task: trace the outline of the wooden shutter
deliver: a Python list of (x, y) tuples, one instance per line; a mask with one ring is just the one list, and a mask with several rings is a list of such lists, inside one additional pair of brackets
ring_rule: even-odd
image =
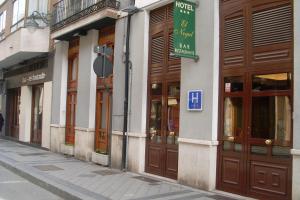
[(223, 2), (221, 9), (222, 7), (221, 14), (221, 49), (222, 47), (221, 56), (222, 64), (224, 68), (228, 68), (245, 67), (245, 58), (246, 40), (246, 36), (245, 9), (239, 2), (237, 5), (233, 4), (229, 4), (229, 6), (225, 6)]
[(170, 55), (173, 51), (173, 4), (168, 5), (153, 11), (150, 14), (150, 34), (149, 69), (149, 76), (157, 80), (167, 79), (170, 77), (174, 77), (174, 75), (179, 77), (180, 73), (180, 59)]
[(292, 22), (292, 5), (285, 5), (279, 7), (268, 9), (270, 10), (265, 10), (254, 13), (252, 17), (253, 19), (252, 34), (253, 32), (253, 46), (256, 47), (280, 43), (291, 42), (293, 37)]
[(292, 62), (293, 30), (293, 9), (292, 4), (289, 0), (275, 1), (270, 0), (266, 2), (257, 1), (253, 1), (251, 8), (251, 41), (251, 47), (249, 52), (251, 59), (250, 65), (255, 66), (277, 65), (284, 62)]

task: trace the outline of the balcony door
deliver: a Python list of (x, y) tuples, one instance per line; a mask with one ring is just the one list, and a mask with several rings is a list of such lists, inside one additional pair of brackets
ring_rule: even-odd
[(148, 103), (147, 126), (146, 153), (146, 172), (174, 179), (177, 179), (178, 165), (178, 142), (177, 142), (179, 131), (180, 80), (181, 60), (170, 55), (173, 50), (172, 42), (173, 40), (172, 34), (173, 28), (173, 4), (171, 4), (155, 10), (150, 13), (150, 39), (148, 81)]
[(290, 152), (292, 145), (293, 77), (293, 25), (292, 2), (288, 0), (254, 0), (234, 1), (230, 0), (221, 3), (221, 49), (220, 116), (219, 138), (220, 142), (218, 150), (218, 169), (217, 188), (226, 191), (262, 199), (287, 200), (291, 198), (292, 159)]

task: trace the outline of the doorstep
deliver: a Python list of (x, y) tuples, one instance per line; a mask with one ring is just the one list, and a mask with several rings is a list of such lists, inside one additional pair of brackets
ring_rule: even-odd
[(92, 162), (98, 164), (102, 165), (103, 166), (108, 166), (109, 164), (109, 155), (101, 154), (96, 152), (92, 152)]

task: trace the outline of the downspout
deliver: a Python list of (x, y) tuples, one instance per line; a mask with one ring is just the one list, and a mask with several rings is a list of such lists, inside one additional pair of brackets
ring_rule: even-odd
[(125, 63), (125, 87), (124, 107), (124, 111), (123, 130), (123, 134), (122, 153), (122, 170), (124, 171), (128, 170), (126, 168), (126, 163), (127, 148), (127, 144), (128, 124), (128, 108), (129, 88), (129, 70), (130, 64), (129, 55), (130, 49), (129, 45), (130, 41), (130, 35), (131, 19), (132, 13), (128, 13), (127, 24), (126, 44)]

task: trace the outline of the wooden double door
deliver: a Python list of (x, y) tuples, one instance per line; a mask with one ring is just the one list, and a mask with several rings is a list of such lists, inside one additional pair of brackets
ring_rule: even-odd
[(267, 72), (260, 71), (260, 73), (256, 73), (230, 74), (223, 77), (223, 88), (221, 118), (221, 143), (219, 149), (219, 173), (218, 182), (219, 188), (231, 192), (262, 199), (289, 199), (291, 194), (291, 167), (292, 161), (290, 153), (292, 137), (292, 77), (291, 72), (287, 71)]
[(292, 158), (290, 154), (292, 143), (293, 83), (293, 6), (290, 0), (222, 0), (220, 6), (221, 26), (220, 91), (219, 137), (220, 143), (218, 150), (218, 167), (217, 188), (226, 191), (265, 200), (277, 200), (291, 199)]
[(6, 136), (12, 137), (18, 139), (19, 139), (19, 121), (20, 107), (21, 89), (19, 88), (15, 88), (17, 89), (9, 89), (7, 92), (7, 106), (6, 119), (4, 119), (6, 122)]
[(178, 145), (179, 127), (180, 83), (181, 61), (180, 59), (172, 56), (173, 48), (173, 3), (155, 10), (150, 13), (150, 37), (148, 83), (148, 103), (147, 126), (146, 153), (146, 172), (174, 179), (177, 179), (178, 167)]

